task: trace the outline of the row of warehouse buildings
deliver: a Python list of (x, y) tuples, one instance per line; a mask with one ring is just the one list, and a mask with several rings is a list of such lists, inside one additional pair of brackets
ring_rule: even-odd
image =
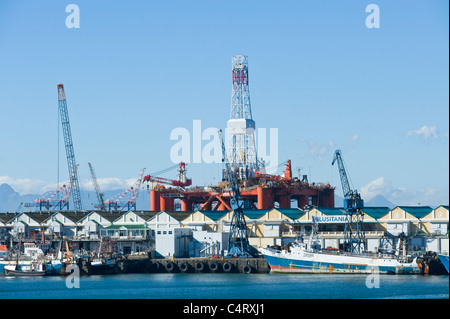
[[(62, 238), (71, 241), (78, 250), (93, 251), (97, 249), (102, 238), (113, 240), (117, 249), (125, 254), (143, 252), (154, 248), (159, 255), (181, 257), (215, 254), (221, 254), (226, 247), (233, 211), (130, 211), (126, 212), (61, 210), (55, 211), (12, 213), (0, 213), (0, 242), (7, 243), (21, 235), (24, 241), (33, 242), (57, 242)], [(385, 207), (365, 207), (363, 222), (367, 250), (372, 251), (395, 249), (400, 235), (409, 239), (409, 250), (422, 250), (449, 253), (448, 242), (449, 206), (442, 205), (434, 209), (427, 206), (398, 206), (392, 209)], [(262, 246), (284, 245), (302, 236), (308, 236), (312, 230), (313, 222), (317, 223), (319, 237), (322, 241), (322, 247), (341, 248), (344, 236), (344, 229), (347, 217), (343, 208), (311, 208), (307, 210), (274, 208), (270, 209), (244, 210), (251, 245), (255, 247)]]

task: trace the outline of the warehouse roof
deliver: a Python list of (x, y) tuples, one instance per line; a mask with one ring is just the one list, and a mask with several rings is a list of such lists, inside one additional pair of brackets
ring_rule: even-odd
[(276, 208), (276, 210), (280, 212), (284, 215), (291, 219), (291, 220), (295, 220), (299, 218), (305, 214), (305, 212), (300, 209), (296, 208)]
[(182, 221), (193, 213), (193, 211), (160, 211), (166, 213), (175, 219), (181, 222)]
[(315, 209), (326, 215), (343, 215), (345, 214), (345, 210), (344, 208), (340, 208), (324, 207), (320, 207)]
[(200, 210), (197, 212), (199, 212), (203, 214), (207, 217), (214, 221), (217, 221), (231, 211), (227, 210), (223, 211), (205, 210)]
[(119, 229), (123, 227), (127, 229), (147, 229), (149, 228), (145, 225), (141, 224), (114, 224), (109, 226), (104, 228), (104, 229), (108, 230), (115, 229)]
[(431, 207), (427, 206), (396, 206), (399, 208), (403, 210), (413, 216), (417, 218), (421, 218), (425, 216), (430, 213), (433, 209)]
[(272, 209), (244, 209), (243, 211), (244, 215), (250, 219), (258, 219), (264, 215)]
[(364, 214), (365, 214), (375, 219), (378, 219), (382, 217), (388, 213), (391, 209), (388, 207), (364, 207), (362, 210)]

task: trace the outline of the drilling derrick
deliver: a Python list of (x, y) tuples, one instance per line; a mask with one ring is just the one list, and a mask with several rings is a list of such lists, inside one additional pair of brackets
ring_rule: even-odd
[(58, 102), (61, 120), (61, 122), (64, 138), (67, 161), (69, 176), (73, 176), (72, 187), (72, 191), (74, 206), (75, 210), (82, 210), (81, 194), (80, 189), (77, 172), (74, 167), (77, 167), (73, 145), (70, 126), (69, 117), (67, 106), (66, 98), (63, 84), (57, 84), (58, 94)]
[(237, 55), (232, 58), (232, 97), (230, 118), (227, 123), (229, 138), (228, 148), (229, 152), (229, 162), (234, 173), (239, 173), (239, 180), (246, 180), (254, 176), (259, 167), (257, 157), (255, 138), (255, 122), (252, 118), (250, 99), (248, 69), (248, 58), (244, 55)]

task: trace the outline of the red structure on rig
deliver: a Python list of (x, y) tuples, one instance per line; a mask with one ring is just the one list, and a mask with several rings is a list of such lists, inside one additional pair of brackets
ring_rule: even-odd
[[(241, 196), (243, 200), (246, 200), (250, 209), (270, 209), (275, 207), (284, 208), (291, 208), (291, 200), (296, 200), (296, 206), (301, 209), (306, 205), (324, 207), (334, 207), (334, 188), (327, 184), (309, 184), (305, 174), (302, 179), (292, 176), (291, 161), (288, 159), (283, 176), (264, 174), (257, 172), (255, 178), (243, 182), (241, 186)], [(148, 176), (144, 177), (144, 182), (154, 182), (158, 183), (149, 190), (150, 196), (150, 211), (173, 211), (175, 207), (175, 199), (179, 199), (181, 207), (181, 211), (191, 211), (195, 209), (206, 210), (231, 210), (227, 181), (221, 181), (218, 186), (201, 187), (203, 188), (195, 187), (187, 189), (185, 187), (192, 185), (192, 181), (185, 178), (185, 164), (181, 162), (178, 172), (179, 180), (172, 180)], [(162, 183), (169, 185), (174, 187), (166, 188)]]
[[(245, 203), (246, 207), (251, 209), (292, 208), (292, 200), (296, 200), (296, 207), (301, 208), (306, 206), (329, 207), (334, 207), (334, 188), (329, 185), (309, 183), (305, 174), (301, 179), (292, 175), (291, 160), (287, 161), (283, 176), (264, 174), (264, 163), (258, 159), (254, 132), (256, 125), (252, 115), (250, 100), (248, 65), (248, 58), (244, 55), (237, 55), (232, 58), (232, 98), (230, 118), (227, 124), (229, 137), (228, 146), (228, 157), (231, 168), (239, 181), (240, 196)], [(150, 195), (150, 210), (155, 211), (165, 210), (172, 211), (175, 207), (175, 200), (180, 202), (180, 211), (191, 211), (195, 209), (206, 210), (231, 210), (228, 182), (224, 175), (221, 182), (215, 186), (185, 188), (192, 185), (192, 181), (186, 178), (185, 164), (181, 163), (178, 169), (178, 180), (171, 180), (147, 175), (143, 181), (157, 183), (156, 186), (148, 187)], [(166, 188), (163, 184), (171, 186)]]

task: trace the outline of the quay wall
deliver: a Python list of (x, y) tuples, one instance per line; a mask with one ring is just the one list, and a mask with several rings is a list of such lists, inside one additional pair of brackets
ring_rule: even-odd
[(200, 257), (163, 259), (147, 258), (137, 257), (139, 258), (130, 258), (123, 262), (121, 266), (123, 272), (163, 273), (269, 273), (270, 267), (264, 258), (216, 258)]

